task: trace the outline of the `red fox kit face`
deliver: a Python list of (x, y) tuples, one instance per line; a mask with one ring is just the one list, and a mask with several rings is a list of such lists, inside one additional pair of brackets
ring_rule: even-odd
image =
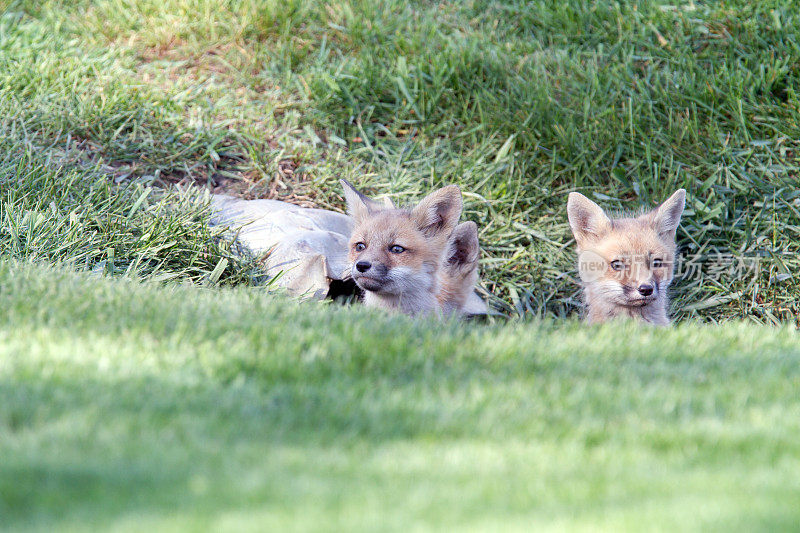
[(681, 188), (659, 207), (652, 211), (634, 218), (610, 219), (599, 206), (579, 193), (571, 193), (568, 202), (568, 216), (570, 225), (578, 246), (580, 276), (587, 291), (589, 309), (611, 304), (628, 308), (644, 307), (655, 304), (663, 308), (666, 321), (666, 290), (673, 278), (676, 247), (675, 236), (685, 204), (685, 191)]
[(356, 283), (364, 290), (381, 295), (404, 295), (411, 299), (416, 292), (436, 292), (437, 274), (448, 246), (448, 240), (455, 227), (461, 212), (461, 193), (457, 186), (448, 186), (433, 192), (422, 200), (418, 206), (411, 210), (397, 209), (374, 202), (356, 190), (347, 182), (342, 180), (349, 211), (355, 222), (354, 228), (350, 242), (349, 259), (352, 265), (351, 274)]

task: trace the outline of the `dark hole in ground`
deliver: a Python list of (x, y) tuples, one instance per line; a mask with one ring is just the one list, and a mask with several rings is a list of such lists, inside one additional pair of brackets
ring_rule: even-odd
[(332, 280), (330, 284), (326, 299), (330, 299), (344, 304), (348, 304), (361, 301), (363, 297), (363, 292), (352, 279), (345, 279), (343, 280)]

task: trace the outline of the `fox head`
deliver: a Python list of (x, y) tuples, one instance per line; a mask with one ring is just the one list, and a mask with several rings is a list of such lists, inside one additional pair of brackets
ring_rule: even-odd
[(592, 307), (605, 307), (607, 313), (613, 314), (607, 306), (617, 306), (625, 308), (645, 308), (651, 305), (663, 310), (663, 317), (652, 321), (661, 322), (666, 320), (666, 291), (673, 278), (676, 247), (676, 233), (685, 204), (685, 189), (680, 189), (656, 209), (636, 217), (612, 219), (596, 204), (581, 194), (573, 192), (569, 196), (567, 208), (570, 227), (576, 240), (579, 254), (579, 273), (587, 293), (589, 312), (592, 316)]
[(458, 222), (462, 207), (461, 191), (454, 184), (437, 190), (426, 196), (414, 209), (395, 209), (390, 203), (382, 204), (371, 199), (355, 189), (348, 181), (342, 180), (348, 211), (354, 220), (354, 227), (349, 246), (349, 257), (352, 277), (358, 286), (369, 294), (391, 297), (404, 298), (408, 301), (422, 298), (421, 294), (426, 293), (434, 300), (437, 289), (437, 276), (448, 248), (449, 239)]

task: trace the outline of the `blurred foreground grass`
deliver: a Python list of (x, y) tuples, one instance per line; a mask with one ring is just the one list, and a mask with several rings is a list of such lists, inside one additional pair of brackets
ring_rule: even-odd
[(736, 324), (653, 329), (624, 324), (589, 329), (578, 324), (434, 325), (350, 307), (290, 302), (246, 289), (216, 289), (148, 284), (2, 260), (0, 272), (0, 525), (5, 531), (56, 530), (404, 530), (413, 529), (726, 530), (789, 530), (800, 522), (800, 448), (796, 436), (800, 430), (800, 344), (794, 331)]

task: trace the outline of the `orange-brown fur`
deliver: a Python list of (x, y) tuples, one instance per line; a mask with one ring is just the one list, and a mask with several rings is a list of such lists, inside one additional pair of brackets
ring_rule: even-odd
[(667, 289), (673, 278), (676, 248), (675, 234), (685, 202), (685, 192), (681, 189), (655, 210), (640, 216), (610, 219), (598, 205), (578, 193), (571, 193), (568, 204), (569, 221), (578, 246), (579, 258), (579, 271), (582, 281), (587, 309), (586, 320), (591, 323), (599, 323), (615, 317), (628, 317), (659, 325), (669, 325)]
[[(349, 211), (355, 222), (348, 255), (353, 279), (365, 292), (365, 305), (395, 310), (409, 314), (451, 312), (463, 304), (462, 293), (468, 295), (474, 284), (474, 277), (464, 268), (465, 277), (461, 272), (461, 264), (452, 265), (449, 261), (452, 257), (463, 258), (450, 240), (461, 212), (461, 194), (457, 187), (451, 186), (434, 191), (412, 209), (399, 209), (372, 201), (343, 180)], [(463, 241), (471, 243), (472, 224)], [(458, 283), (470, 282), (469, 289), (462, 289)], [(359, 265), (368, 265), (364, 271), (359, 269)], [(477, 251), (477, 230), (474, 242)], [(468, 251), (467, 256), (472, 259), (472, 252)], [(396, 254), (397, 246), (403, 249)]]
[[(360, 260), (369, 260), (374, 264), (383, 265), (389, 273), (400, 273), (404, 275), (393, 277), (389, 287), (384, 283), (374, 283), (368, 278), (354, 276), (359, 286), (366, 291), (365, 298), (367, 305), (388, 308), (399, 308), (411, 314), (433, 311), (433, 303), (435, 295), (438, 291), (438, 272), (446, 246), (446, 238), (435, 238), (429, 241), (415, 226), (409, 211), (393, 209), (376, 213), (355, 226), (350, 243), (349, 260), (353, 264)], [(400, 254), (393, 254), (388, 249), (394, 245), (400, 245), (406, 250)], [(366, 243), (367, 249), (361, 252), (355, 251), (355, 245), (360, 242)]]

